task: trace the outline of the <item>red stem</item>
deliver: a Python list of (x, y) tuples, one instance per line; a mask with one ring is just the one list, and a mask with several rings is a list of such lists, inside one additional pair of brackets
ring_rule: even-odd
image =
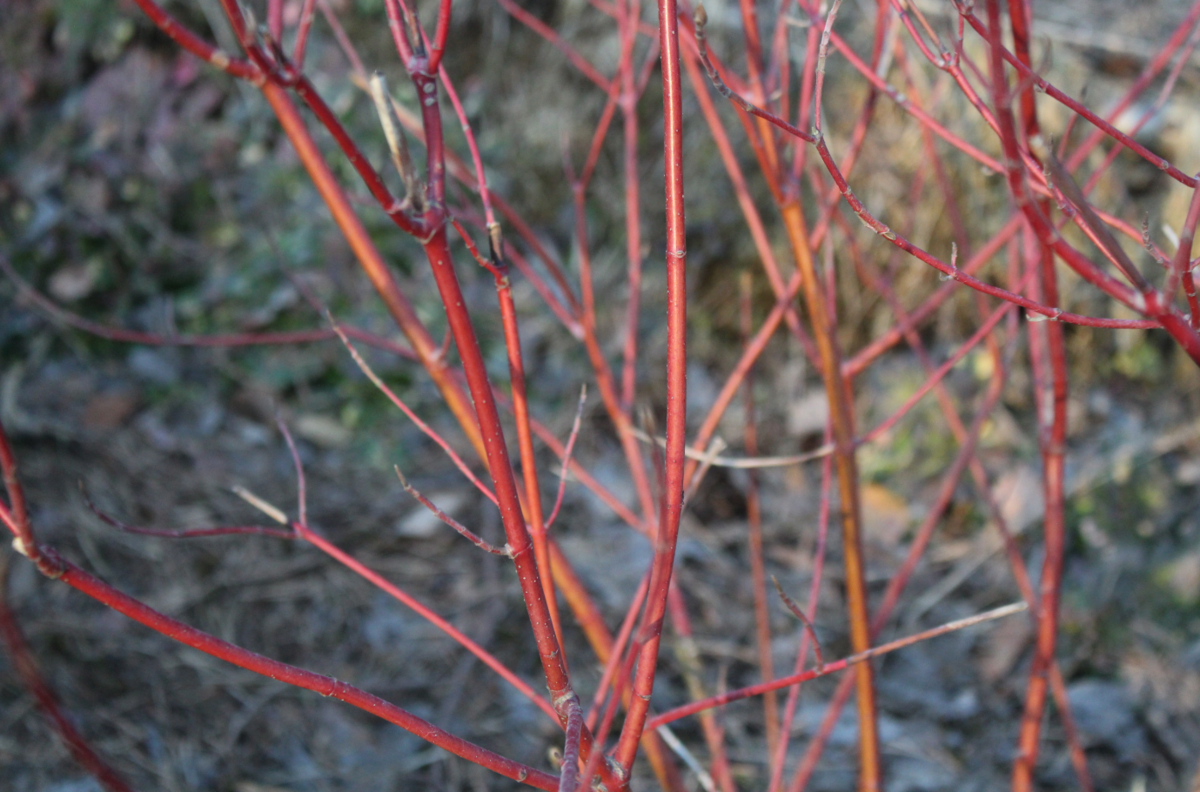
[[(474, 408), (505, 531), (553, 704), (564, 728), (569, 707), (576, 700), (545, 592), (553, 590), (540, 577), (551, 570), (539, 570), (530, 534), (527, 529), (491, 385), (449, 250), (446, 230), (444, 141), (437, 97), (437, 80), (419, 56), (407, 65), (419, 98), (426, 141), (428, 199), (429, 204), (422, 222), (431, 233), (422, 242), (463, 367)], [(591, 751), (591, 735), (585, 729), (581, 749), (585, 757)]]
[[(561, 648), (563, 635), (556, 594), (554, 589), (552, 561), (546, 535), (547, 528), (537, 474), (536, 456), (534, 451), (518, 322), (509, 279), (506, 271), (496, 270), (494, 274), (508, 360), (514, 417), (516, 422), (529, 525), (536, 561), (551, 619)], [(498, 233), (493, 247), (500, 247)]]
[(267, 28), (270, 36), (277, 42), (282, 42), (283, 30), (283, 0), (268, 0), (267, 7)]
[(295, 89), (298, 96), (303, 100), (319, 121), (331, 134), (384, 212), (406, 233), (419, 238), (425, 235), (425, 229), (407, 214), (400, 200), (394, 197), (383, 182), (382, 178), (345, 129), (334, 112), (318, 94), (307, 77), (301, 76), (296, 81)]
[(504, 10), (523, 24), (542, 37), (558, 50), (585, 76), (607, 94), (610, 90), (610, 81), (606, 78), (583, 56), (566, 42), (552, 29), (532, 14), (523, 9), (511, 0), (497, 0)]
[(501, 756), (449, 733), (393, 704), (339, 680), (265, 657), (215, 637), (158, 612), (119, 591), (54, 554), (53, 560), (61, 566), (60, 580), (75, 589), (161, 634), (217, 658), (278, 681), (335, 698), (386, 720), (441, 748), (511, 779), (551, 792), (558, 789), (559, 778)]
[(1025, 610), (1027, 606), (1023, 602), (1016, 605), (1005, 606), (976, 616), (943, 625), (889, 642), (826, 664), (818, 668), (785, 677), (769, 682), (743, 688), (669, 710), (656, 717), (648, 724), (648, 728), (657, 728), (693, 714), (729, 703), (787, 687), (841, 671), (868, 661), (872, 658), (984, 621), (1005, 616)]
[(8, 498), (7, 518), (15, 538), (15, 547), (19, 552), (37, 563), (39, 559), (39, 551), (32, 530), (22, 485), (19, 480), (17, 463), (2, 422), (0, 422), (0, 472)]
[(444, 225), (435, 231), (425, 248), (446, 312), (474, 405), (507, 538), (521, 584), (533, 630), (553, 699), (573, 695), (558, 641), (555, 634), (539, 572), (533, 555), (531, 539), (526, 527), (499, 418), (484, 363), (452, 262)]
[(644, 522), (651, 523), (655, 515), (654, 499), (646, 473), (641, 448), (631, 432), (632, 427), (629, 415), (620, 403), (611, 369), (605, 357), (596, 334), (595, 298), (591, 268), (591, 256), (588, 244), (587, 221), (582, 184), (576, 180), (573, 184), (573, 200), (576, 234), (578, 241), (580, 290), (582, 303), (580, 317), (586, 351), (595, 376), (601, 399), (613, 424), (627, 461), (641, 508)]
[[(821, 588), (823, 584), (831, 506), (830, 494), (833, 475), (833, 462), (831, 454), (823, 460), (821, 468), (821, 480), (817, 521), (817, 531), (808, 596), (808, 613), (817, 614), (819, 605)], [(789, 689), (780, 730), (779, 742), (771, 758), (768, 792), (778, 792), (781, 785), (793, 723), (802, 687), (797, 685)], [(810, 637), (808, 629), (802, 629), (792, 673), (798, 673), (803, 669), (808, 653)], [(827, 425), (824, 438), (827, 444), (831, 441), (831, 429)]]
[(621, 35), (626, 43), (620, 79), (620, 103), (624, 123), (623, 134), (623, 175), (625, 186), (625, 212), (628, 297), (625, 326), (624, 361), (622, 374), (621, 403), (628, 413), (633, 407), (637, 374), (637, 361), (642, 262), (641, 216), (637, 148), (639, 129), (636, 106), (638, 96), (632, 59), (632, 46), (636, 39), (636, 22), (640, 15), (640, 2), (629, 0), (626, 22), (622, 25)]
[(232, 76), (258, 84), (265, 78), (262, 72), (252, 63), (246, 60), (234, 57), (205, 41), (187, 29), (152, 0), (134, 0), (140, 9), (168, 36), (187, 51)]
[(308, 39), (315, 13), (316, 0), (303, 0), (300, 16), (297, 26), (291, 61), (295, 69), (303, 71)]
[(686, 439), (686, 338), (687, 304), (686, 281), (686, 231), (684, 211), (682, 134), (682, 92), (676, 0), (658, 0), (663, 96), (665, 182), (668, 354), (667, 367), (667, 402), (664, 500), (655, 543), (655, 551), (641, 638), (644, 642), (639, 655), (632, 700), (613, 759), (628, 773), (632, 767), (637, 745), (645, 726), (654, 681), (667, 597), (671, 579), (684, 489), (684, 450)]
[[(97, 337), (112, 341), (153, 346), (209, 347), (231, 347), (309, 343), (337, 339), (338, 333), (332, 328), (318, 328), (307, 330), (253, 333), (163, 335), (119, 328), (92, 321), (65, 309), (38, 292), (26, 281), (17, 274), (6, 257), (0, 252), (0, 268), (15, 285), (24, 297), (52, 318)], [(340, 329), (348, 337), (407, 359), (416, 359), (415, 353), (410, 349), (383, 337), (355, 327), (344, 326)]]
[(437, 73), (440, 67), (449, 32), (452, 4), (452, 0), (439, 0), (439, 6), (434, 39), (429, 52), (429, 61), (428, 70), (432, 73)]
[(90, 745), (63, 710), (57, 697), (41, 673), (14, 613), (7, 603), (6, 590), (8, 574), (7, 560), (0, 561), (0, 630), (12, 664), (20, 678), (75, 760), (79, 764), (111, 792), (131, 792), (131, 789), (121, 777)]
[[(770, 619), (767, 603), (766, 578), (763, 554), (762, 519), (757, 473), (750, 469), (747, 473), (746, 498), (749, 548), (755, 619), (755, 628), (760, 675), (763, 681), (772, 681), (775, 675), (772, 653)], [(754, 380), (751, 371), (747, 372), (743, 389), (745, 419), (743, 432), (745, 453), (751, 457), (758, 456), (759, 450), (755, 414)], [(767, 746), (770, 755), (774, 755), (779, 741), (778, 703), (773, 692), (764, 695), (763, 710)], [(749, 340), (752, 328), (751, 276), (745, 271), (741, 278), (740, 328), (744, 346)]]
[[(1161, 157), (1154, 154), (1110, 123), (1042, 78), (998, 42), (994, 42), (1000, 57), (1016, 69), (1022, 80), (1028, 80), (1035, 86), (1097, 127), (1094, 137), (1108, 136), (1118, 141), (1184, 185), (1190, 187), (1197, 187), (1197, 180), (1184, 174)], [(1196, 3), (1163, 50), (1158, 53), (1146, 70), (1158, 63), (1158, 70), (1187, 38), (1192, 27), (1200, 17), (1200, 3)], [(961, 12), (964, 18), (981, 37), (990, 42), (995, 38), (989, 33), (990, 19), (987, 27), (971, 12)], [(1074, 158), (1070, 163), (1072, 168), (1078, 165)]]
[[(1025, 702), (1012, 781), (1014, 792), (1029, 792), (1032, 788), (1048, 681), (1047, 674), (1053, 660), (1058, 631), (1058, 613), (1065, 538), (1063, 477), (1066, 425), (1067, 375), (1064, 343), (1061, 325), (1051, 323), (1046, 329), (1046, 357), (1050, 370), (1050, 394), (1052, 398), (1049, 415), (1039, 415), (1039, 438), (1043, 459), (1043, 482), (1045, 502), (1044, 529), (1044, 560), (1041, 583), (1041, 596), (1037, 616), (1037, 640)], [(1036, 255), (1039, 267), (1043, 300), (1052, 305), (1059, 303), (1052, 248), (1059, 250), (1050, 238), (1044, 213), (1047, 207), (1034, 206), (1026, 190), (1010, 100), (1000, 36), (1001, 12), (998, 0), (988, 0), (990, 59), (993, 103), (1006, 161), (1005, 172), (1015, 204), (1022, 211), (1041, 243)], [(1010, 3), (1009, 10), (1017, 40), (1028, 31), (1023, 3)], [(1037, 135), (1037, 117), (1028, 114), (1024, 119), (1026, 135)], [(1043, 403), (1043, 391), (1039, 388), (1035, 395), (1040, 407)]]
[(1191, 257), (1197, 226), (1200, 221), (1200, 187), (1194, 189), (1182, 230), (1178, 248), (1173, 258), (1167, 286), (1164, 290), (1164, 301), (1168, 306), (1173, 302), (1178, 285), (1182, 284), (1189, 311), (1192, 328), (1200, 329), (1200, 305), (1197, 301), (1196, 287), (1192, 271)]

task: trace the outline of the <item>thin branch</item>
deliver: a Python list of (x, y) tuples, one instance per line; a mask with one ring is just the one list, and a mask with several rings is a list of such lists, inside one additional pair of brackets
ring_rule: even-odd
[(90, 745), (64, 710), (58, 698), (42, 673), (17, 619), (17, 615), (9, 606), (6, 592), (9, 574), (8, 555), (0, 556), (0, 633), (13, 668), (74, 759), (110, 792), (133, 792), (124, 780)]
[[(832, 453), (833, 447), (829, 444), (825, 444), (810, 452), (792, 455), (735, 457), (720, 455), (712, 455), (708, 452), (698, 450), (692, 446), (685, 447), (685, 456), (689, 459), (702, 463), (708, 461), (711, 467), (738, 469), (760, 469), (798, 465), (826, 457)], [(653, 443), (665, 448), (666, 440), (663, 436), (652, 437), (642, 429), (630, 428), (630, 434), (643, 443)]]
[(164, 538), (196, 538), (233, 535), (262, 535), (285, 539), (297, 539), (294, 531), (262, 526), (224, 526), (196, 529), (175, 530), (147, 528), (131, 525), (118, 520), (100, 510), (90, 498), (81, 481), (80, 488), (86, 506), (93, 515), (108, 525), (126, 533)]
[(508, 557), (512, 557), (511, 549), (507, 544), (502, 548), (494, 546), (471, 531), (440, 509), (408, 482), (397, 464), (394, 469), (406, 493), (412, 496), (443, 522), (478, 547), (492, 554)]
[(470, 469), (444, 438), (418, 417), (415, 412), (387, 386), (361, 356), (345, 335), (341, 327), (330, 315), (329, 319), (335, 332), (340, 338), (358, 367), (378, 389), (410, 419), (419, 429), (442, 449), (465, 477), (492, 502), (496, 503), (496, 496)]
[(454, 754), (514, 780), (551, 792), (557, 789), (557, 777), (498, 755), (449, 733), (397, 706), (340, 680), (268, 658), (222, 640), (154, 610), (103, 582), (67, 561), (57, 558), (63, 569), (61, 580), (68, 585), (136, 621), (172, 639), (229, 663), (293, 686), (314, 691), (324, 696), (336, 698), (399, 726), (421, 738)]
[(1028, 606), (1024, 601), (993, 609), (973, 616), (958, 620), (890, 642), (824, 665), (819, 668), (760, 684), (743, 688), (666, 711), (649, 721), (647, 728), (655, 728), (705, 710), (774, 690), (785, 688), (820, 677), (835, 673), (905, 647), (985, 622), (1006, 617), (1027, 610)]
[(581, 387), (581, 391), (577, 406), (576, 412), (562, 459), (562, 464), (560, 470), (558, 487), (554, 506), (546, 522), (546, 530), (549, 530), (556, 520), (563, 503), (568, 472), (571, 462), (573, 449), (579, 434), (584, 406), (587, 396), (586, 384)]
[(800, 620), (813, 645), (817, 668), (819, 670), (825, 667), (821, 645), (813, 624), (800, 607), (783, 589), (777, 578), (772, 574), (771, 579), (781, 600), (793, 615)]
[(289, 430), (281, 415), (277, 414), (276, 419), (277, 426), (283, 435), (287, 444), (297, 478), (297, 494), (299, 522), (303, 525), (308, 525), (307, 514), (307, 492), (306, 479), (303, 467), (297, 447)]

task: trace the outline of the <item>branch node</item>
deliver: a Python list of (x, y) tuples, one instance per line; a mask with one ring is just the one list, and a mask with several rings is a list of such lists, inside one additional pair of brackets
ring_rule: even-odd
[(939, 280), (944, 281), (957, 281), (960, 273), (957, 264), (957, 256), (958, 254), (956, 242), (952, 242), (952, 247), (950, 265), (952, 271), (939, 274)]
[(34, 555), (34, 551), (24, 539), (19, 536), (15, 536), (12, 540), (12, 545), (15, 551), (26, 558), (33, 559)]
[(1051, 315), (1033, 312), (1026, 312), (1026, 318), (1028, 322), (1033, 323), (1052, 321), (1058, 321), (1063, 313), (1062, 308), (1056, 308)]

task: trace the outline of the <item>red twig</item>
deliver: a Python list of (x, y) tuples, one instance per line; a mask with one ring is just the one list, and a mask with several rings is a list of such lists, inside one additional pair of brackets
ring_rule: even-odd
[(429, 57), (428, 70), (432, 73), (438, 73), (449, 32), (452, 4), (452, 0), (439, 0), (438, 13), (433, 43), (429, 51)]
[[(823, 581), (831, 507), (830, 495), (833, 475), (832, 455), (823, 460), (821, 475), (820, 498), (818, 511), (816, 544), (813, 554), (813, 565), (809, 589), (808, 602), (809, 612), (817, 613)], [(780, 730), (781, 738), (771, 758), (768, 792), (777, 792), (781, 786), (788, 746), (801, 689), (800, 684), (789, 688)], [(801, 636), (793, 665), (793, 673), (798, 673), (803, 669), (808, 653), (809, 632), (804, 630)], [(831, 430), (827, 425), (825, 433), (826, 442), (830, 439)]]
[(564, 740), (563, 761), (558, 790), (562, 792), (575, 792), (579, 776), (580, 742), (583, 726), (583, 716), (581, 707), (578, 700), (573, 700), (567, 707), (568, 714)]
[(1189, 308), (1191, 326), (1200, 331), (1200, 303), (1198, 303), (1196, 284), (1194, 278), (1191, 257), (1197, 224), (1200, 223), (1200, 186), (1193, 192), (1175, 256), (1172, 260), (1168, 284), (1164, 289), (1165, 301), (1168, 306), (1174, 301), (1175, 292), (1179, 284), (1182, 284), (1184, 295)]
[[(1047, 670), (1053, 659), (1058, 632), (1058, 611), (1065, 536), (1063, 478), (1066, 426), (1067, 377), (1064, 342), (1060, 325), (1048, 326), (1044, 344), (1035, 332), (1030, 333), (1036, 393), (1040, 405), (1044, 397), (1050, 397), (1049, 409), (1039, 416), (1039, 441), (1042, 452), (1045, 501), (1044, 534), (1045, 557), (1042, 572), (1041, 595), (1037, 616), (1037, 641), (1013, 771), (1013, 792), (1026, 792), (1031, 789), (1047, 686)], [(996, 0), (988, 0), (990, 64), (993, 104), (1006, 160), (1005, 173), (1016, 208), (1023, 213), (1041, 246), (1032, 259), (1038, 263), (1043, 298), (1051, 305), (1059, 303), (1053, 253), (1063, 254), (1063, 247), (1050, 234), (1045, 201), (1039, 206), (1032, 202), (1023, 174), (1000, 37), (1000, 6)], [(1019, 51), (1029, 30), (1024, 8), (1008, 7)], [(1022, 110), (1027, 141), (1036, 142), (1038, 126), (1031, 97)], [(1068, 182), (1077, 194), (1079, 190), (1053, 159), (1053, 154), (1044, 148), (1038, 153), (1056, 176), (1061, 190)], [(1124, 272), (1145, 297), (1148, 285), (1132, 265)], [(1050, 369), (1050, 383), (1046, 383), (1038, 370), (1040, 356)], [(1086, 201), (1080, 201), (1076, 208), (1086, 212)]]
[(316, 0), (303, 0), (299, 19), (297, 25), (291, 59), (294, 66), (297, 70), (303, 70), (307, 47), (308, 39), (315, 13)]
[(1005, 606), (892, 641), (826, 664), (812, 670), (780, 678), (771, 682), (750, 686), (669, 710), (651, 720), (647, 727), (656, 728), (696, 713), (735, 701), (759, 695), (769, 691), (781, 689), (844, 670), (874, 658), (923, 641), (988, 621), (1004, 617), (1027, 610), (1027, 604), (1022, 602)]
[[(749, 549), (756, 629), (755, 629), (760, 675), (764, 682), (775, 678), (772, 653), (770, 619), (766, 596), (765, 581), (766, 576), (763, 554), (762, 519), (757, 474), (751, 469), (747, 474), (746, 496)], [(755, 412), (754, 382), (752, 372), (748, 372), (745, 379), (744, 392), (745, 421), (743, 434), (746, 455), (757, 456), (759, 452)], [(779, 743), (778, 701), (774, 693), (767, 693), (763, 700), (763, 713), (768, 750), (773, 756)], [(741, 277), (740, 328), (744, 345), (748, 342), (752, 327), (751, 276), (744, 272)]]
[(190, 53), (237, 78), (244, 79), (256, 84), (265, 78), (260, 70), (250, 62), (233, 56), (208, 43), (184, 27), (173, 17), (152, 0), (134, 0), (140, 9), (169, 37)]
[(667, 403), (664, 501), (656, 537), (654, 557), (641, 638), (643, 642), (633, 686), (633, 696), (619, 742), (613, 754), (615, 761), (628, 774), (645, 724), (652, 690), (682, 507), (686, 433), (686, 338), (687, 304), (686, 281), (686, 236), (684, 210), (682, 133), (682, 91), (676, 4), (674, 0), (658, 0), (663, 97), (665, 179), (668, 356), (667, 365)]
[(284, 438), (290, 454), (297, 479), (297, 511), (300, 524), (308, 526), (307, 511), (307, 486), (306, 477), (298, 449), (288, 428), (281, 415), (276, 415), (276, 423)]
[(563, 502), (568, 472), (572, 457), (572, 452), (580, 430), (583, 410), (587, 395), (586, 385), (581, 388), (581, 392), (576, 412), (565, 449), (560, 470), (559, 481), (555, 502), (550, 515), (546, 521), (546, 531), (550, 528), (556, 520)]
[[(334, 329), (327, 328), (315, 328), (311, 330), (201, 335), (194, 334), (166, 335), (124, 329), (92, 321), (59, 306), (37, 291), (26, 281), (18, 275), (4, 255), (0, 252), (0, 268), (15, 285), (23, 297), (55, 320), (100, 338), (118, 342), (157, 346), (165, 346), (229, 348), (245, 346), (298, 344), (330, 340), (339, 337)], [(408, 359), (417, 359), (412, 349), (380, 336), (352, 326), (343, 326), (342, 331), (350, 338)]]
[(561, 52), (577, 69), (605, 93), (609, 91), (609, 81), (583, 56), (566, 42), (552, 29), (532, 14), (518, 6), (513, 0), (497, 0), (504, 10), (540, 36)]
[(262, 526), (221, 526), (209, 528), (176, 530), (148, 528), (131, 525), (118, 520), (100, 510), (83, 490), (85, 505), (101, 521), (125, 533), (165, 538), (198, 538), (233, 535), (262, 535), (285, 539), (294, 539), (298, 536), (294, 531)]
[(478, 547), (491, 554), (511, 557), (511, 552), (507, 545), (503, 547), (497, 547), (483, 539), (440, 509), (408, 482), (397, 465), (393, 467), (405, 491), (423, 505), (441, 521)]
[(776, 578), (772, 576), (772, 581), (781, 600), (789, 610), (802, 624), (804, 630), (812, 642), (817, 668), (823, 668), (825, 664), (818, 636), (811, 621), (802, 610), (783, 589)]
[(276, 42), (281, 42), (283, 34), (283, 0), (268, 0), (267, 7), (267, 30), (271, 38)]
[(339, 680), (271, 659), (229, 643), (158, 612), (119, 591), (68, 562), (55, 556), (63, 571), (60, 578), (64, 583), (132, 619), (172, 639), (217, 658), (276, 680), (340, 700), (399, 726), (425, 740), (467, 760), (480, 765), (511, 779), (551, 792), (557, 790), (557, 777), (498, 755), (449, 733), (393, 704)]
[(58, 698), (39, 670), (37, 663), (17, 620), (16, 615), (7, 602), (8, 556), (0, 559), (0, 632), (12, 664), (20, 678), (75, 760), (110, 792), (131, 792), (131, 788), (117, 772), (94, 750), (63, 710)]
[(496, 494), (478, 479), (458, 454), (444, 438), (418, 417), (398, 395), (382, 381), (343, 334), (342, 327), (330, 318), (334, 332), (339, 336), (356, 364), (372, 383), (379, 390), (411, 420), (419, 429), (442, 449), (455, 465), (472, 484), (495, 504)]
[[(1016, 69), (1020, 76), (1097, 127), (1096, 139), (1105, 136), (1113, 138), (1187, 187), (1196, 187), (1197, 180), (1184, 174), (1161, 157), (1154, 154), (1106, 120), (1073, 99), (1032, 71), (1029, 65), (1022, 62), (998, 42), (994, 42), (1001, 58)], [(1152, 64), (1148, 64), (1147, 72), (1156, 63), (1159, 69), (1183, 43), (1200, 17), (1200, 3), (1195, 3), (1182, 24), (1177, 28), (1170, 41), (1157, 55)], [(990, 40), (994, 37), (989, 33), (990, 21), (987, 26), (964, 5), (959, 3), (959, 12), (981, 37)], [(1079, 164), (1072, 159), (1072, 166)]]
[(6, 523), (14, 535), (14, 546), (17, 551), (36, 563), (40, 561), (39, 550), (34, 538), (22, 485), (18, 476), (17, 462), (3, 425), (0, 422), (0, 470), (8, 500), (6, 515)]

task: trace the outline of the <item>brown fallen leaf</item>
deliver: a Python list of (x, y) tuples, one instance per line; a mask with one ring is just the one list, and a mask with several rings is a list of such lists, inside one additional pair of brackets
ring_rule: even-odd
[(868, 484), (861, 489), (862, 513), (864, 532), (868, 538), (892, 548), (898, 544), (910, 522), (910, 513), (906, 500), (888, 488), (877, 484)]
[(85, 428), (91, 430), (110, 430), (122, 425), (137, 409), (139, 402), (138, 397), (132, 391), (119, 390), (96, 393), (86, 403), (82, 419)]

